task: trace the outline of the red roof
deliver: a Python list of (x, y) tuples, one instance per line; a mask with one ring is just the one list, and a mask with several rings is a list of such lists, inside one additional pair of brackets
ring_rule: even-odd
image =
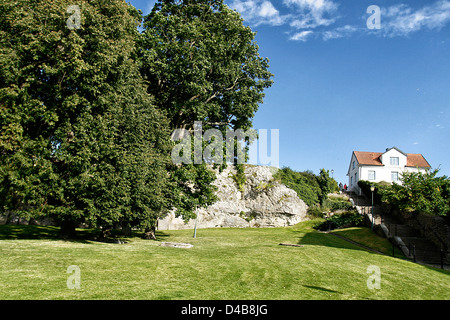
[(431, 167), (422, 154), (407, 154), (407, 167), (416, 167), (427, 168), (431, 168)]
[[(383, 166), (380, 156), (384, 153), (378, 152), (369, 152), (353, 151), (359, 164), (364, 165)], [(429, 168), (431, 167), (425, 159), (422, 154), (407, 154), (407, 167), (412, 167)]]
[(354, 153), (359, 164), (366, 165), (382, 166), (383, 165), (381, 161), (380, 156), (383, 154), (379, 152), (368, 152), (354, 151)]

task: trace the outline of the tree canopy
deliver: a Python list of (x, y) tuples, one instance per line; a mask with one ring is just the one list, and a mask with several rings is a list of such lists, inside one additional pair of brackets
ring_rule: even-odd
[(148, 84), (148, 91), (155, 96), (155, 104), (168, 115), (172, 129), (185, 128), (192, 129), (195, 121), (203, 121), (203, 129), (214, 127), (223, 130), (227, 127), (246, 130), (252, 127), (252, 119), (264, 96), (263, 90), (272, 85), (272, 75), (268, 70), (268, 60), (259, 56), (257, 44), (254, 40), (255, 34), (249, 27), (244, 26), (243, 21), (239, 14), (226, 6), (222, 0), (186, 0), (182, 1), (168, 0), (159, 0), (151, 12), (144, 19), (144, 30), (140, 39), (141, 71)]
[(383, 199), (403, 210), (414, 211), (433, 215), (446, 216), (450, 216), (450, 179), (446, 176), (438, 176), (439, 168), (434, 170), (425, 172), (403, 172), (400, 179), (401, 184), (393, 184), (392, 187), (384, 191)]
[(0, 1), (0, 211), (10, 210), (24, 217), (49, 216), (60, 224), (63, 236), (73, 236), (75, 226), (82, 222), (101, 229), (105, 235), (115, 225), (141, 228), (151, 233), (160, 217), (173, 208), (177, 208), (177, 214), (187, 219), (195, 217), (195, 208), (215, 201), (212, 184), (214, 173), (203, 163), (198, 165), (175, 165), (170, 158), (174, 144), (170, 134), (177, 128), (187, 128), (196, 121), (225, 130), (230, 127), (247, 129), (264, 95), (263, 90), (271, 85), (267, 59), (259, 57), (253, 33), (236, 13), (218, 0), (159, 1), (145, 20), (143, 34), (137, 30), (142, 18), (141, 13), (123, 0), (95, 0), (74, 5), (68, 0), (52, 0), (34, 1), (19, 0), (12, 2)]
[(169, 133), (166, 120), (153, 105), (134, 61), (136, 36), (139, 14), (123, 1), (94, 1), (83, 3), (80, 9), (82, 16), (79, 29), (69, 29), (66, 24), (69, 14), (65, 11), (71, 3), (67, 1), (43, 1), (37, 2), (19, 1), (19, 4), (2, 2), (1, 8), (1, 83), (0, 87), (1, 115), (0, 153), (1, 161), (0, 177), (3, 209), (22, 210), (22, 214), (37, 216), (48, 215), (61, 224), (70, 236), (75, 225), (81, 222), (107, 229), (115, 223), (128, 223), (145, 227), (155, 218), (153, 213), (167, 208), (169, 204), (165, 197), (167, 187), (165, 166), (170, 160), (167, 155), (170, 148)]

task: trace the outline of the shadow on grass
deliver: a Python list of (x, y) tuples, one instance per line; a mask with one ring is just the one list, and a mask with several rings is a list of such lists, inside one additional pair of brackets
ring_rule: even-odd
[(342, 292), (337, 291), (321, 287), (317, 286), (303, 285), (301, 286), (311, 289), (327, 292), (332, 293), (342, 294)]
[[(117, 232), (113, 232), (113, 238), (103, 240), (99, 240), (99, 231), (95, 229), (85, 229), (77, 228), (76, 233), (76, 238), (70, 239), (62, 239), (58, 237), (60, 228), (56, 226), (21, 225), (0, 225), (0, 240), (59, 240), (71, 242), (89, 243), (94, 242), (99, 242), (114, 243), (114, 239), (122, 239), (136, 237), (142, 238), (142, 232), (133, 232), (131, 236), (127, 237), (119, 234)], [(156, 231), (156, 241), (163, 241), (170, 236), (170, 235), (161, 231)]]
[(162, 231), (157, 231), (155, 232), (156, 240), (154, 241), (162, 242), (160, 241), (166, 240), (166, 238), (170, 237), (170, 235)]
[(366, 247), (360, 246), (357, 244), (349, 242), (343, 239), (339, 238), (332, 234), (329, 234), (316, 231), (311, 231), (303, 234), (299, 239), (299, 244), (304, 245), (311, 245), (331, 247), (342, 249), (346, 249), (364, 251), (376, 254), (380, 254), (373, 251)]
[(59, 232), (60, 228), (55, 226), (22, 225), (0, 225), (0, 240), (61, 240), (65, 241), (74, 242), (88, 243), (93, 240), (94, 240), (97, 235), (97, 231), (90, 229), (76, 229), (77, 237), (74, 239), (62, 239), (58, 237)]
[(25, 239), (29, 240), (33, 239), (57, 239), (59, 229), (58, 227), (50, 226), (23, 225), (22, 225), (0, 225), (0, 240), (21, 240)]

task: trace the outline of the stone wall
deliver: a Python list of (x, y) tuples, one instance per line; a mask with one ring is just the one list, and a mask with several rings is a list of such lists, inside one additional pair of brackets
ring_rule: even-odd
[(192, 220), (185, 224), (183, 220), (175, 217), (175, 213), (171, 212), (163, 219), (158, 221), (158, 230), (194, 229), (196, 223), (198, 228), (237, 227), (280, 227), (293, 225), (306, 219), (307, 205), (297, 197), (296, 192), (273, 179), (273, 175), (277, 169), (264, 166), (246, 166), (245, 172), (246, 182), (242, 192), (238, 188), (232, 177), (236, 172), (233, 165), (229, 165), (223, 172), (216, 171), (217, 179), (213, 182), (217, 187), (218, 201), (212, 205), (198, 210), (197, 215), (197, 220)]
[(412, 213), (407, 213), (395, 211), (394, 214), (399, 217), (402, 222), (420, 232), (421, 235), (434, 243), (437, 247), (442, 249), (446, 251), (450, 250), (450, 228), (443, 217), (423, 214), (414, 212)]

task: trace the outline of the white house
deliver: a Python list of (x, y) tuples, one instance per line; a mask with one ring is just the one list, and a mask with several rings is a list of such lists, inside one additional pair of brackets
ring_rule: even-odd
[(349, 178), (348, 187), (348, 191), (352, 191), (360, 194), (361, 191), (357, 184), (359, 180), (364, 180), (376, 182), (383, 181), (401, 183), (399, 180), (402, 172), (407, 171), (424, 172), (431, 167), (422, 154), (407, 154), (395, 147), (387, 149), (385, 152), (371, 152), (353, 151), (347, 175)]

